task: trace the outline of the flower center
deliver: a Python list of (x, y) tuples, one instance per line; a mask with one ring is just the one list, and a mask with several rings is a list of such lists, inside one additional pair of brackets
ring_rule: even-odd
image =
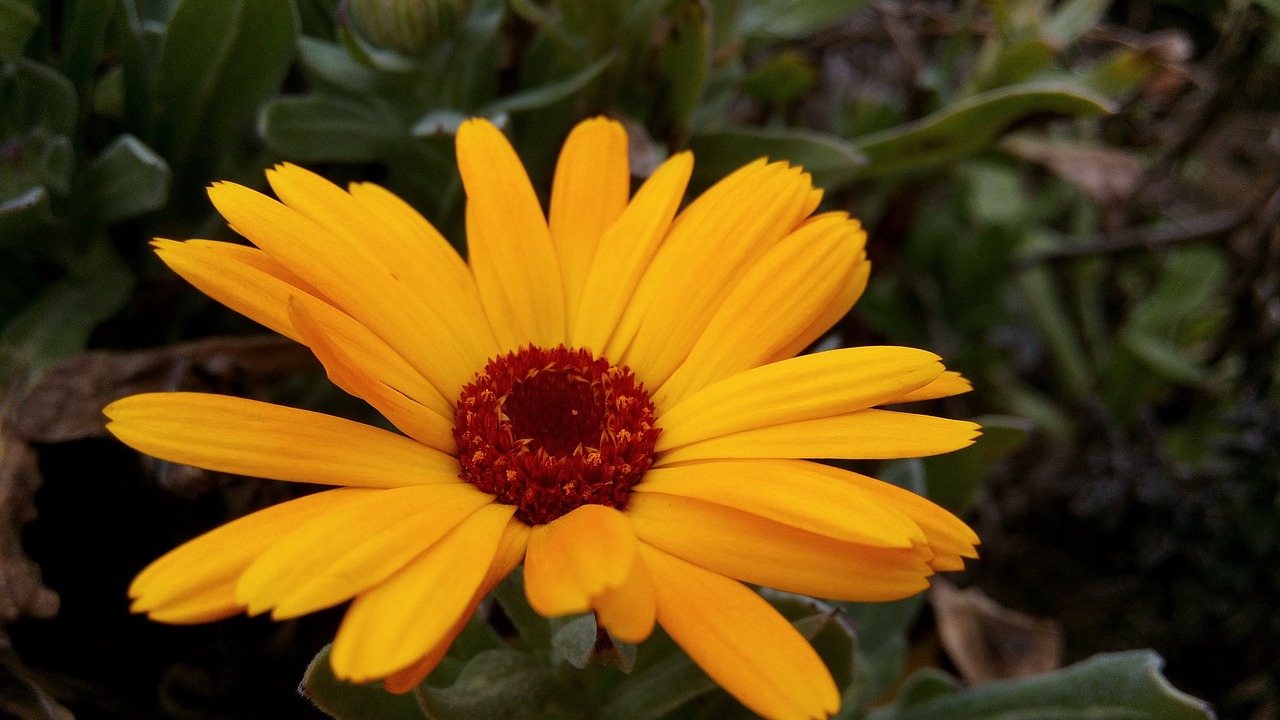
[(623, 508), (632, 489), (653, 463), (653, 449), (661, 429), (654, 427), (655, 409), (646, 391), (628, 367), (616, 366), (584, 349), (567, 349), (563, 345), (551, 350), (530, 346), (493, 359), (463, 390), (458, 400), (453, 433), (458, 445), (462, 478), (504, 503), (517, 506), (516, 516), (529, 525), (545, 524), (587, 503)]

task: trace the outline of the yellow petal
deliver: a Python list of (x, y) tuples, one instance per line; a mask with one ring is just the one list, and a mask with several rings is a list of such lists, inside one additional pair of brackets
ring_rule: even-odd
[(448, 454), (456, 455), (457, 447), (453, 435), (454, 420), (416, 402), (366, 371), (365, 366), (354, 359), (340, 346), (329, 338), (325, 327), (312, 317), (303, 305), (295, 300), (290, 305), (290, 320), (324, 366), (331, 381), (345, 391), (366, 401), (406, 434), (419, 442)]
[[(952, 513), (925, 498), (897, 486), (864, 475), (825, 465), (795, 460), (779, 460), (778, 465), (791, 467), (807, 473), (815, 473), (832, 480), (858, 487), (862, 491), (876, 495), (880, 503), (887, 503), (912, 519), (922, 530), (936, 557), (929, 562), (937, 569), (959, 569), (953, 566), (962, 557), (977, 557), (975, 546), (980, 540), (972, 529)], [(953, 567), (945, 568), (937, 566), (951, 557)]]
[(290, 303), (301, 304), (326, 331), (326, 336), (371, 375), (421, 403), (437, 410), (451, 412), (453, 397), (447, 399), (401, 356), (363, 325), (322, 299), (320, 294), (261, 250), (229, 243), (198, 240), (183, 242), (158, 240), (153, 243), (160, 258), (186, 280), (206, 294), (234, 310), (298, 342), (306, 343), (289, 316)]
[(639, 643), (646, 639), (652, 632), (656, 619), (656, 597), (653, 581), (643, 563), (636, 561), (622, 584), (615, 588), (607, 588), (594, 599), (593, 604), (599, 625), (604, 628), (615, 638), (624, 642)]
[(275, 505), (239, 518), (186, 542), (150, 564), (133, 580), (128, 595), (134, 599), (133, 612), (144, 612), (157, 621), (176, 623), (202, 622), (228, 616), (241, 611), (244, 607), (234, 598), (234, 585), (244, 569), (286, 533), (327, 510), (377, 492), (360, 489), (336, 489), (307, 496)]
[(861, 296), (868, 283), (871, 267), (871, 262), (864, 260), (855, 267), (847, 284), (841, 287), (839, 292), (805, 329), (801, 330), (791, 341), (776, 351), (766, 362), (772, 362), (796, 356), (820, 338), (847, 314)]
[(708, 190), (679, 215), (637, 289), (634, 301), (628, 307), (605, 355), (631, 367), (648, 387), (658, 387), (685, 358), (733, 285), (757, 259), (791, 232), (811, 210), (813, 189), (808, 174), (780, 163), (765, 165), (755, 163), (735, 173)]
[[(812, 596), (851, 601), (885, 601), (903, 598), (924, 590), (932, 571), (926, 563), (931, 551), (921, 545), (909, 549), (875, 547), (840, 541), (749, 513), (708, 502), (655, 492), (633, 493), (627, 510), (640, 540), (711, 571), (743, 581)], [(656, 585), (665, 582), (661, 575), (655, 575)]]
[(844, 414), (868, 408), (927, 384), (944, 370), (937, 356), (926, 351), (906, 347), (868, 346), (835, 350), (796, 357), (744, 371), (719, 381), (694, 393), (674, 407), (661, 413), (658, 423), (662, 430), (655, 449), (660, 452), (703, 440), (754, 429)]
[(387, 580), (355, 599), (344, 617), (332, 649), (331, 663), (338, 678), (357, 683), (384, 678), (415, 664), (442, 641), (469, 608), (471, 601), (484, 581), (497, 556), (506, 529), (515, 509), (510, 505), (490, 504), (472, 514), (443, 538)]
[(502, 351), (509, 351), (530, 343), (551, 348), (566, 341), (566, 321), (560, 268), (544, 214), (524, 168), (505, 136), (485, 119), (472, 119), (461, 124), (456, 137), (458, 165), (467, 196), (466, 221), (470, 262), (483, 303)]
[(548, 222), (552, 241), (556, 250), (564, 284), (568, 325), (572, 325), (597, 248), (605, 231), (616, 221), (626, 207), (630, 193), (630, 174), (627, 151), (627, 135), (621, 124), (606, 118), (596, 117), (579, 123), (568, 136), (558, 160), (552, 190)]
[(472, 513), (491, 502), (492, 497), (461, 481), (384, 490), (332, 509), (293, 529), (254, 561), (241, 576), (235, 593), (251, 615), (271, 610), (275, 619), (295, 617), (341, 603), (385, 580), (423, 552)]
[(533, 527), (530, 535), (524, 574), (526, 595), (532, 608), (546, 618), (584, 612), (592, 608), (592, 600), (607, 589), (620, 587), (630, 574), (635, 556), (636, 538), (625, 515), (611, 507), (591, 504), (581, 506), (549, 523)]
[(796, 630), (763, 599), (740, 584), (642, 544), (640, 555), (655, 580), (658, 621), (682, 649), (716, 682), (752, 711), (774, 720), (806, 720), (828, 717), (839, 710), (840, 694), (821, 658)]
[(882, 502), (877, 494), (810, 469), (816, 463), (776, 460), (721, 460), (650, 470), (635, 488), (635, 492), (656, 492), (704, 501), (754, 514), (787, 525), (840, 540), (887, 548), (908, 548), (926, 541), (926, 536), (910, 517), (889, 503)]
[(217, 183), (208, 190), (210, 198), (232, 227), (317, 289), (402, 356), (446, 398), (455, 398), (489, 355), (481, 355), (487, 330), (480, 327), (470, 328), (445, 319), (439, 307), (423, 299), (421, 289), (411, 288), (379, 254), (377, 244), (357, 243), (354, 235), (324, 227), (297, 211), (248, 188), (229, 183)]
[(289, 322), (287, 315), (287, 300), (291, 294), (299, 292), (318, 294), (314, 289), (300, 290), (307, 284), (262, 251), (248, 246), (204, 240), (175, 241), (158, 238), (152, 242), (158, 257), (183, 278), (214, 300), (276, 332), (301, 342), (301, 338)]
[(394, 239), (385, 252), (390, 265), (410, 285), (423, 293), (429, 305), (437, 309), (444, 320), (453, 322), (456, 327), (469, 330), (458, 333), (466, 338), (474, 335), (482, 344), (478, 350), (491, 355), (496, 353), (496, 341), (489, 330), (487, 320), (471, 270), (451, 244), (424, 218), (412, 207), (393, 193), (373, 183), (353, 183), (349, 188), (350, 195), (372, 215), (385, 223), (389, 239)]
[(936, 399), (966, 393), (972, 391), (972, 384), (958, 372), (946, 370), (943, 374), (928, 384), (890, 401), (892, 403), (902, 403)]
[(681, 446), (661, 453), (654, 466), (663, 466), (693, 460), (733, 458), (889, 459), (925, 456), (950, 452), (970, 445), (980, 433), (980, 427), (974, 423), (930, 416), (874, 409), (870, 409), (837, 416), (792, 422), (743, 431)]
[(267, 172), (267, 178), (278, 197), (289, 207), (332, 233), (348, 251), (367, 255), (370, 262), (384, 269), (388, 285), (376, 290), (410, 302), (400, 311), (427, 315), (421, 320), (436, 333), (423, 338), (429, 345), (447, 340), (466, 349), (463, 354), (476, 368), (496, 352), (496, 343), (488, 329), (474, 282), (457, 252), (424, 220), (415, 223), (404, 209), (384, 216), (381, 211), (392, 202), (384, 196), (371, 207), (322, 177), (295, 165), (285, 163)]
[(666, 160), (640, 188), (620, 217), (606, 232), (600, 243), (589, 272), (571, 333), (571, 346), (591, 349), (599, 355), (607, 349), (614, 331), (644, 272), (662, 242), (679, 207), (693, 168), (692, 153), (682, 152)]
[(323, 414), (234, 397), (197, 393), (178, 392), (133, 395), (110, 404), (103, 412), (112, 420), (105, 427), (129, 446), (162, 459), (215, 471), (279, 480), (335, 485), (386, 488), (440, 482), (461, 472), (455, 458), (394, 433)]
[(761, 257), (731, 290), (692, 349), (688, 358), (652, 397), (659, 408), (671, 407), (698, 389), (739, 372), (767, 363), (783, 350), (801, 342), (805, 346), (814, 340), (811, 329), (817, 320), (828, 316), (833, 306), (842, 306), (841, 315), (853, 304), (848, 292), (865, 262), (865, 234), (858, 223), (841, 213), (830, 213), (806, 223)]
[(383, 685), (389, 692), (402, 693), (414, 689), (434, 669), (445, 655), (449, 647), (463, 629), (484, 597), (500, 582), (511, 573), (523, 559), (529, 534), (529, 527), (513, 517), (504, 531), (496, 554), (481, 585), (468, 606), (459, 617), (452, 628), (425, 655), (406, 667), (387, 676)]

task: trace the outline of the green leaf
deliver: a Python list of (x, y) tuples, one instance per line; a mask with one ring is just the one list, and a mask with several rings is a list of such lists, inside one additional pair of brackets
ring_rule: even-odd
[(602, 720), (655, 720), (662, 717), (691, 700), (716, 690), (717, 684), (709, 677), (683, 652), (678, 651), (635, 673), (617, 688), (606, 704), (601, 714)]
[(1190, 354), (1170, 341), (1129, 328), (1121, 336), (1121, 345), (1127, 349), (1140, 361), (1150, 369), (1169, 380), (1189, 385), (1193, 385), (1203, 382), (1209, 372)]
[(501, 114), (520, 112), (544, 107), (568, 98), (586, 86), (603, 72), (617, 57), (615, 53), (610, 53), (568, 77), (556, 82), (521, 91), (490, 103), (483, 108), (479, 114), (490, 118)]
[(817, 71), (812, 62), (801, 53), (794, 50), (786, 50), (775, 55), (756, 68), (741, 81), (743, 90), (759, 101), (771, 106), (784, 106), (796, 100), (811, 90), (817, 79)]
[(310, 74), (310, 79), (327, 84), (333, 89), (356, 95), (366, 95), (378, 82), (379, 74), (354, 59), (344, 46), (302, 35), (298, 40), (298, 53), (300, 65)]
[(452, 685), (445, 688), (436, 688), (426, 685), (419, 686), (417, 694), (428, 716), (442, 720), (489, 720), (496, 717), (511, 720), (540, 720), (548, 715), (555, 689), (551, 670), (531, 655), (513, 650), (492, 650), (481, 653), (468, 662)]
[(333, 673), (329, 660), (332, 645), (327, 645), (311, 660), (298, 690), (320, 709), (337, 720), (422, 720), (426, 717), (413, 694), (390, 694), (377, 683), (354, 684), (338, 679)]
[(1112, 109), (1107, 99), (1074, 84), (1038, 82), (1005, 87), (970, 97), (909, 124), (856, 139), (853, 145), (870, 160), (857, 174), (862, 178), (911, 170), (919, 170), (951, 162), (976, 153), (991, 145), (1012, 122), (1032, 115), (1047, 114), (1078, 116), (1111, 113)]
[(668, 36), (662, 44), (658, 56), (658, 67), (662, 76), (662, 84), (665, 90), (665, 118), (681, 132), (685, 129), (705, 90), (711, 65), (710, 25), (706, 10), (701, 2), (683, 2), (671, 15)]
[(547, 620), (533, 610), (529, 605), (523, 589), (523, 567), (517, 569), (495, 587), (492, 596), (515, 628), (520, 636), (530, 648), (546, 648), (550, 646), (552, 636)]
[(21, 54), (28, 39), (40, 21), (40, 16), (30, 2), (22, 0), (0, 0), (0, 58), (8, 58)]
[(576, 668), (583, 669), (589, 664), (596, 645), (598, 627), (593, 614), (588, 613), (566, 620), (552, 637), (552, 662), (566, 662)]
[(877, 603), (834, 602), (842, 610), (846, 619), (854, 628), (856, 640), (858, 679), (864, 700), (874, 699), (890, 689), (901, 673), (906, 660), (908, 648), (908, 634), (923, 605), (925, 595), (921, 593), (898, 601)]
[(1070, 46), (1092, 28), (1096, 27), (1112, 3), (1112, 0), (1067, 0), (1058, 4), (1044, 26), (1044, 35), (1051, 42), (1059, 47)]
[(27, 233), (51, 224), (54, 219), (50, 206), (48, 191), (42, 185), (30, 188), (15, 197), (0, 202), (0, 247), (18, 245)]
[(84, 252), (67, 260), (70, 275), (49, 285), (35, 301), (16, 316), (0, 334), (0, 377), (22, 375), (35, 376), (55, 362), (85, 350), (94, 327), (121, 309), (127, 301), (134, 285), (133, 276), (114, 252), (105, 237), (93, 238)]
[(861, 153), (847, 142), (830, 135), (799, 129), (776, 130), (756, 128), (735, 128), (723, 130), (695, 133), (689, 143), (698, 160), (694, 172), (694, 186), (704, 187), (744, 165), (760, 157), (768, 157), (772, 160), (785, 160), (801, 166), (812, 175), (815, 185), (831, 190), (851, 180), (865, 160)]
[(158, 149), (171, 160), (176, 173), (183, 173), (189, 160), (212, 165), (225, 156), (227, 142), (278, 85), (293, 57), (297, 23), (291, 0), (180, 0), (169, 23), (156, 70), (155, 95)]
[(793, 624), (800, 633), (810, 642), (832, 674), (838, 688), (845, 688), (851, 685), (855, 679), (857, 642), (854, 630), (836, 605), (805, 596), (768, 589), (763, 589), (760, 594), (776, 609)]
[(602, 638), (594, 614), (589, 613), (556, 621), (560, 625), (551, 638), (552, 663), (565, 662), (579, 670), (594, 664), (614, 667), (629, 674), (635, 666), (637, 651), (635, 644), (617, 641), (610, 637)]
[(337, 96), (314, 95), (310, 96), (282, 98), (268, 105), (261, 120), (262, 131), (267, 143), (275, 151), (299, 162), (379, 162), (407, 138), (407, 130), (399, 125), (386, 113), (355, 100)]
[(75, 89), (67, 78), (52, 68), (25, 58), (18, 59), (0, 64), (0, 137), (18, 135), (37, 129), (43, 129), (52, 135), (70, 136), (74, 134), (77, 120), (77, 102)]
[(836, 24), (864, 6), (870, 4), (870, 0), (826, 0), (819, 2), (808, 0), (759, 0), (754, 2), (742, 3), (737, 25), (737, 33), (744, 38), (763, 37), (782, 39), (797, 39)]
[(876, 720), (1039, 720), (1210, 720), (1214, 717), (1209, 705), (1173, 688), (1160, 672), (1164, 661), (1153, 651), (1141, 650), (1098, 655), (1058, 671), (1026, 678), (988, 683), (953, 694), (936, 672), (925, 678), (926, 687), (912, 688), (908, 699), (873, 715)]
[(91, 97), (93, 84), (98, 64), (103, 59), (104, 49), (119, 4), (118, 0), (78, 0), (77, 2), (64, 4), (66, 15), (62, 18), (61, 67), (64, 73), (73, 84), (82, 99)]
[(956, 513), (961, 513), (971, 505), (978, 489), (989, 476), (996, 462), (1012, 453), (1025, 443), (1034, 425), (1024, 418), (1001, 415), (986, 415), (972, 419), (982, 426), (982, 435), (970, 446), (954, 452), (923, 459), (928, 480), (928, 497), (936, 503)]
[(124, 134), (111, 143), (87, 168), (84, 178), (82, 208), (86, 215), (102, 225), (106, 225), (153, 211), (163, 206), (167, 198), (171, 176), (168, 164), (161, 157), (132, 135)]

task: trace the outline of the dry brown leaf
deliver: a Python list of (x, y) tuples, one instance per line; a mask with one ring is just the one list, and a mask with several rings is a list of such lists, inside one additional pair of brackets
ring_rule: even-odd
[(31, 390), (11, 407), (8, 420), (15, 435), (33, 443), (53, 443), (106, 435), (101, 409), (114, 400), (140, 392), (188, 390), (242, 394), (293, 374), (319, 367), (308, 349), (279, 336), (213, 338), (160, 348), (126, 352), (96, 351), (74, 356), (51, 367)]
[(1063, 650), (1062, 628), (1056, 621), (1038, 618), (1003, 607), (975, 588), (960, 590), (945, 582), (935, 581), (929, 597), (935, 616), (942, 645), (964, 680), (971, 684), (1038, 674), (1054, 670), (1061, 665)]
[[(51, 367), (32, 388), (11, 404), (0, 423), (0, 627), (22, 617), (50, 618), (58, 613), (59, 595), (43, 585), (39, 567), (22, 551), (21, 528), (36, 517), (34, 494), (42, 484), (35, 445), (65, 442), (106, 435), (102, 408), (115, 399), (139, 392), (166, 390), (205, 390), (247, 395), (259, 393), (264, 386), (294, 373), (319, 367), (308, 349), (286, 339), (273, 337), (215, 338), (161, 348), (128, 352), (96, 351), (70, 358)], [(211, 485), (206, 472), (168, 464), (158, 476), (165, 487), (181, 494), (195, 494)]]
[(1007, 138), (1000, 143), (1001, 148), (1019, 157), (1043, 165), (1055, 174), (1080, 188), (1089, 198), (1101, 206), (1115, 208), (1123, 206), (1135, 193), (1145, 168), (1142, 160), (1132, 153), (1099, 145), (1048, 140), (1028, 135), (1016, 135)]

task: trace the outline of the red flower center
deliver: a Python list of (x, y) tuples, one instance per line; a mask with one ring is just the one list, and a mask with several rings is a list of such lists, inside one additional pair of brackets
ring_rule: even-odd
[(545, 524), (587, 503), (624, 508), (632, 488), (653, 464), (653, 449), (661, 429), (654, 427), (655, 409), (645, 390), (628, 367), (616, 366), (584, 349), (571, 350), (561, 346), (551, 350), (530, 346), (492, 360), (463, 390), (458, 400), (453, 433), (458, 445), (462, 478), (504, 503), (517, 506), (516, 516), (529, 525)]

